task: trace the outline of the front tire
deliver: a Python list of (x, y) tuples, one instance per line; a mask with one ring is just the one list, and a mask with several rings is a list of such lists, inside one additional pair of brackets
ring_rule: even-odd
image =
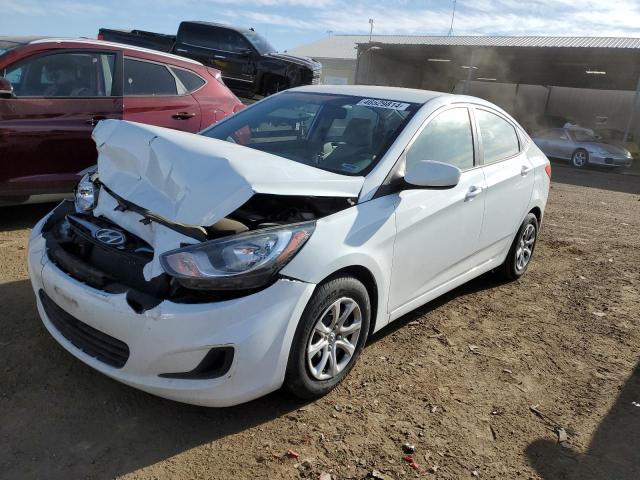
[(539, 228), (537, 217), (532, 213), (528, 213), (518, 231), (515, 237), (505, 261), (501, 266), (497, 272), (508, 281), (513, 281), (519, 279), (526, 271), (531, 261), (537, 240)]
[(587, 151), (583, 149), (577, 149), (573, 154), (571, 160), (572, 167), (580, 169), (587, 166), (589, 160), (589, 156)]
[(292, 343), (284, 383), (284, 388), (300, 398), (311, 399), (325, 395), (344, 379), (355, 363), (365, 344), (369, 331), (371, 309), (369, 296), (365, 287), (359, 280), (350, 276), (341, 276), (329, 280), (318, 286), (302, 315)]

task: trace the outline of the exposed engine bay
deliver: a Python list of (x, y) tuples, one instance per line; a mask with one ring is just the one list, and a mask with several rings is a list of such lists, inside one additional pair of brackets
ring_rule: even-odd
[[(200, 303), (225, 300), (251, 294), (257, 290), (223, 291), (210, 291), (187, 288), (166, 272), (147, 280), (142, 270), (154, 259), (154, 250), (152, 245), (104, 216), (77, 212), (72, 201), (63, 201), (52, 213), (43, 228), (43, 235), (46, 239), (49, 258), (61, 269), (74, 278), (94, 288), (111, 293), (126, 293), (128, 302), (135, 311), (142, 312), (166, 300), (178, 303)], [(206, 238), (193, 239), (193, 244), (256, 230), (318, 219), (354, 205), (356, 200), (350, 198), (283, 196), (267, 194), (256, 194), (231, 214), (212, 225), (200, 227), (195, 231), (205, 231)], [(175, 224), (165, 219), (156, 219), (152, 213), (147, 215), (142, 211), (136, 211), (141, 224), (157, 222), (168, 228), (174, 228), (183, 234), (194, 226)], [(129, 203), (117, 207), (122, 211), (134, 207)]]

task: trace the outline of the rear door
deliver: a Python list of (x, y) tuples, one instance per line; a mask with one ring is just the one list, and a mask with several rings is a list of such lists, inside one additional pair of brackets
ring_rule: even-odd
[(511, 242), (527, 212), (533, 190), (535, 174), (531, 163), (525, 154), (523, 146), (524, 136), (517, 133), (517, 128), (509, 119), (498, 112), (482, 107), (475, 107), (475, 113), (481, 145), (483, 169), (487, 185), (484, 219), (480, 240), (480, 247), (483, 252), (483, 261), (499, 256)]
[(3, 163), (0, 173), (0, 195), (24, 195), (71, 192), (78, 179), (77, 173), (96, 162), (96, 148), (90, 134), (98, 120), (109, 118), (122, 118), (122, 105), (119, 52), (103, 50), (60, 50), (31, 56), (8, 66), (3, 73), (14, 85), (15, 98), (0, 99), (0, 157)]
[(199, 104), (187, 90), (169, 67), (165, 64), (137, 58), (125, 57), (124, 62), (124, 119), (194, 133), (200, 130), (201, 122), (201, 113)]

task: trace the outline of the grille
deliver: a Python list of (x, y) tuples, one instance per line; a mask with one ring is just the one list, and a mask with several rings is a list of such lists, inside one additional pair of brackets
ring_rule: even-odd
[(45, 312), (49, 320), (60, 333), (76, 347), (88, 355), (116, 368), (122, 368), (128, 360), (129, 354), (129, 348), (125, 343), (98, 330), (80, 321), (62, 309), (42, 290), (39, 290), (39, 296)]
[(311, 84), (316, 85), (320, 83), (321, 70), (318, 69), (313, 71), (312, 81)]

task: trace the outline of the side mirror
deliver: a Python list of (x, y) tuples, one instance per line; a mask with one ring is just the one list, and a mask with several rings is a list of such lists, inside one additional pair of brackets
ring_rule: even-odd
[(14, 95), (13, 87), (10, 81), (4, 77), (0, 77), (0, 98), (12, 98), (16, 95)]
[(459, 183), (461, 172), (459, 168), (449, 164), (436, 161), (423, 160), (412, 164), (408, 167), (404, 177), (405, 182), (411, 185), (419, 187), (446, 188), (454, 187)]

